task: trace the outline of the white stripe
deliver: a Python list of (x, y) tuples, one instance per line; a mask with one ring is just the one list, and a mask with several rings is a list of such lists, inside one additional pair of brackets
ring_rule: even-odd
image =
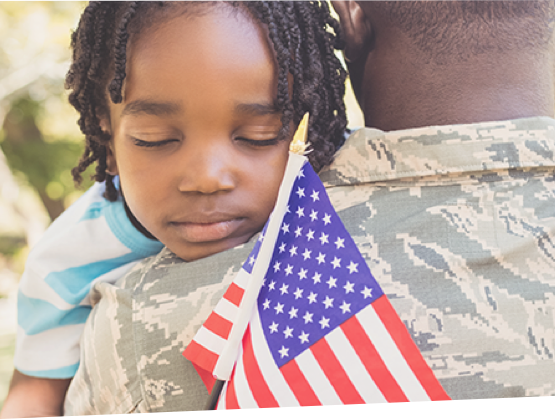
[[(63, 326), (34, 335), (26, 335), (24, 330), (18, 326), (17, 337), (17, 349), (15, 353), (14, 365), (19, 369), (29, 371), (39, 371), (56, 369), (72, 365), (78, 362), (80, 358), (79, 341), (84, 328), (84, 324), (71, 325)], [(64, 343), (62, 346), (60, 342)]]
[(371, 304), (356, 315), (360, 323), (368, 336), (370, 336), (373, 344), (383, 360), (386, 366), (402, 389), (409, 401), (429, 401), (430, 399), (403, 357), (395, 343), (372, 306)]
[(250, 280), (251, 274), (250, 274), (242, 268), (239, 271), (233, 281), (236, 285), (244, 290), (247, 287)]
[(360, 395), (366, 403), (379, 403), (387, 401), (375, 383), (368, 372), (341, 328), (337, 327), (335, 330), (328, 334), (325, 338), (349, 378), (357, 390)]
[(250, 323), (252, 338), (252, 342), (254, 355), (258, 362), (259, 367), (270, 390), (278, 402), (279, 406), (284, 407), (291, 407), (300, 406), (298, 401), (287, 383), (280, 372), (275, 362), (264, 337), (259, 315), (257, 309)]
[(246, 378), (244, 369), (243, 354), (243, 349), (241, 345), (241, 348), (238, 360), (235, 369), (235, 373), (234, 377), (233, 382), (235, 388), (235, 392), (238, 404), (241, 409), (248, 408), (257, 408), (258, 406), (253, 396)]
[(228, 300), (224, 298), (222, 298), (215, 307), (214, 312), (231, 322), (236, 318), (239, 308)]
[(195, 336), (194, 340), (200, 345), (213, 352), (219, 355), (223, 349), (225, 344), (226, 340), (212, 332), (205, 327), (201, 327)]
[(342, 405), (343, 403), (339, 397), (310, 350), (306, 350), (300, 355), (295, 358), (300, 370), (302, 372), (312, 388), (314, 392), (323, 405)]

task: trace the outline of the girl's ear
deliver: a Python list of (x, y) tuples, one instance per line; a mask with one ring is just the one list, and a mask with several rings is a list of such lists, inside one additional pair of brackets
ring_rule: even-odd
[(345, 38), (346, 44), (344, 53), (345, 59), (348, 63), (354, 63), (360, 59), (364, 53), (366, 43), (371, 40), (372, 34), (372, 28), (368, 19), (364, 11), (356, 1), (331, 1), (333, 7), (339, 16), (340, 20), (340, 24)]
[[(106, 162), (107, 164), (106, 173), (112, 176), (118, 175), (119, 173), (115, 156), (112, 149), (113, 145), (112, 138), (106, 146)], [(100, 118), (100, 126), (102, 130), (107, 133), (111, 134), (111, 129), (109, 121), (105, 118)]]

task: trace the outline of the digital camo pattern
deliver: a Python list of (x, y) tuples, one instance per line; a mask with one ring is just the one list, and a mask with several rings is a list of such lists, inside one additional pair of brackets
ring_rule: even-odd
[[(547, 117), (512, 121), (425, 128), (387, 133), (367, 128), (352, 134), (330, 168), (320, 173), (331, 199), (381, 286), (449, 396), (454, 399), (555, 395), (555, 156), (555, 121)], [(83, 361), (66, 400), (66, 414), (142, 412), (203, 409), (207, 394), (193, 369), (180, 353), (221, 295), (253, 245), (247, 245), (190, 264), (180, 263), (166, 251), (136, 267), (117, 287), (103, 284), (96, 287), (103, 296), (86, 326)]]

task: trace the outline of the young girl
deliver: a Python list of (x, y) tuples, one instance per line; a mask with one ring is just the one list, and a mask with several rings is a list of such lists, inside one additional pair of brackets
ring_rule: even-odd
[(72, 104), (80, 114), (79, 124), (86, 138), (86, 149), (73, 174), (77, 182), (87, 166), (96, 163), (95, 186), (53, 224), (41, 242), (31, 253), (20, 288), (18, 319), (20, 326), (12, 386), (2, 416), (60, 415), (65, 390), (78, 366), (78, 340), (90, 308), (87, 295), (93, 281), (116, 281), (138, 260), (158, 252), (162, 243), (187, 262), (242, 244), (261, 229), (273, 207), (286, 161), (292, 130), (307, 111), (311, 116), (308, 138), (312, 151), (308, 157), (317, 171), (329, 163), (343, 142), (346, 120), (343, 100), (345, 73), (333, 51), (341, 46), (337, 22), (330, 16), (326, 2), (90, 2), (72, 38), (73, 62), (66, 80)]

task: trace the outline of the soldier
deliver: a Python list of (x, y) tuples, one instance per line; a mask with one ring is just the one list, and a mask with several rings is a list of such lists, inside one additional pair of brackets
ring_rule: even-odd
[[(554, 331), (555, 291), (555, 170), (554, 69), (553, 28), (555, 9), (553, 2), (471, 1), (423, 2), (335, 2), (347, 42), (346, 57), (356, 95), (364, 113), (367, 127), (352, 133), (330, 166), (319, 172), (332, 201), (375, 276), (414, 339), (423, 356), (452, 399), (555, 395)], [(253, 242), (186, 265), (166, 250), (138, 266), (115, 286), (103, 283), (94, 289), (97, 304), (85, 332), (82, 368), (71, 385), (66, 402), (67, 413), (110, 413), (201, 409), (208, 396), (200, 379), (181, 353), (214, 306), (252, 248)]]

